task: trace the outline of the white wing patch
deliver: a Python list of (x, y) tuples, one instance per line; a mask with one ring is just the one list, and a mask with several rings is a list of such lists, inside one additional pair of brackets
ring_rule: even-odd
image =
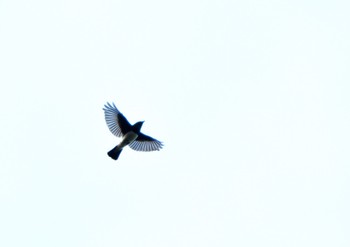
[(136, 140), (130, 144), (129, 143), (130, 148), (131, 148), (136, 151), (146, 151), (144, 152), (153, 151), (159, 151), (163, 146), (162, 142), (159, 141), (154, 139), (155, 140), (147, 141), (140, 141)]
[(114, 102), (112, 106), (110, 103), (107, 103), (103, 109), (105, 114), (105, 120), (109, 129), (112, 133), (113, 134), (118, 137), (122, 137), (123, 135), (120, 127), (118, 123), (118, 114), (120, 114), (119, 110), (117, 108), (114, 104)]

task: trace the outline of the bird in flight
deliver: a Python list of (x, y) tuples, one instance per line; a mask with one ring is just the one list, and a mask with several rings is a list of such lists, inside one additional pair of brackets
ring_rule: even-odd
[(125, 117), (117, 108), (113, 102), (112, 104), (108, 103), (103, 107), (106, 122), (109, 129), (114, 135), (118, 137), (122, 137), (122, 141), (120, 143), (107, 153), (112, 159), (117, 160), (124, 147), (128, 146), (136, 151), (159, 151), (163, 147), (163, 143), (155, 139), (140, 132), (142, 126), (145, 121), (139, 121), (132, 126)]

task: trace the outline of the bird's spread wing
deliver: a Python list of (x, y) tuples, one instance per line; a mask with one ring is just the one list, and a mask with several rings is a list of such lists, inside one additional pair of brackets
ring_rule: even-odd
[(135, 141), (128, 145), (134, 150), (139, 151), (156, 151), (160, 150), (163, 146), (162, 142), (159, 141), (149, 136), (140, 133)]
[(107, 103), (104, 107), (103, 109), (105, 114), (105, 119), (108, 127), (111, 132), (118, 137), (122, 137), (125, 134), (130, 131), (132, 126), (124, 116), (117, 108), (114, 103), (110, 104), (111, 103)]

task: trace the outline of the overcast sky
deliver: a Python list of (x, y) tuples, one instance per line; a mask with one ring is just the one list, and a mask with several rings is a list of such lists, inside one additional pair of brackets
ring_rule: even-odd
[[(57, 1), (35, 0), (0, 0), (0, 223), (0, 245), (5, 247), (77, 247), (123, 247), (208, 246), (271, 247), (350, 246), (350, 155), (350, 60), (349, 1), (263, 1), (259, 0), (215, 1), (167, 1), (67, 0)], [(164, 142), (164, 149), (158, 152), (137, 152), (126, 147), (116, 162), (106, 155), (120, 140), (110, 133), (105, 122), (102, 108), (106, 102), (114, 102), (131, 123), (145, 120), (142, 132)]]

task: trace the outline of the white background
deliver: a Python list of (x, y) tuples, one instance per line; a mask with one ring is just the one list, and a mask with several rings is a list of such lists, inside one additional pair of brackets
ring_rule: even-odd
[[(350, 246), (349, 182), (350, 114), (350, 60), (349, 1), (155, 1), (72, 0), (58, 1), (0, 0), (0, 217), (0, 246), (52, 247), (71, 246), (141, 246), (264, 246), (268, 247), (293, 246)], [(144, 119), (143, 132), (164, 142), (165, 146), (160, 152), (142, 153), (126, 148), (116, 162), (105, 154), (121, 140), (110, 133), (105, 123), (102, 108), (107, 101), (114, 102), (131, 123)]]

